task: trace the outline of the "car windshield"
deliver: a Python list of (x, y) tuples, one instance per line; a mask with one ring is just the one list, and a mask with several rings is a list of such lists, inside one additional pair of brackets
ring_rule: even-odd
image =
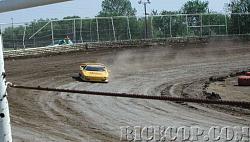
[(105, 71), (104, 67), (100, 66), (87, 66), (86, 65), (85, 70), (90, 71)]

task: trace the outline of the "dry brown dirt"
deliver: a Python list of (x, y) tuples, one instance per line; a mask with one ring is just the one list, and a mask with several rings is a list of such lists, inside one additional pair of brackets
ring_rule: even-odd
[[(7, 60), (5, 63), (8, 81), (23, 85), (51, 87), (75, 89), (110, 92), (138, 93), (149, 95), (166, 95), (179, 96), (184, 87), (184, 91), (192, 97), (203, 97), (201, 91), (203, 80), (212, 76), (224, 75), (241, 70), (246, 70), (250, 68), (250, 42), (217, 41), (204, 44), (193, 44), (182, 46), (161, 47), (126, 49), (107, 49), (99, 51), (73, 53), (54, 56), (24, 59), (14, 60)], [(54, 141), (59, 142), (107, 141), (119, 141), (120, 137), (120, 126), (144, 126), (148, 125), (161, 126), (199, 126), (202, 128), (207, 129), (212, 126), (249, 126), (250, 122), (250, 114), (248, 110), (242, 114), (236, 115), (229, 110), (225, 111), (217, 110), (216, 107), (209, 107), (204, 105), (190, 104), (182, 104), (169, 102), (118, 98), (110, 97), (90, 96), (74, 94), (34, 91), (9, 88), (8, 92), (9, 96), (13, 136), (15, 142), (50, 142)], [(106, 64), (111, 70), (111, 78), (109, 84), (82, 82), (74, 78), (78, 75), (79, 64), (83, 62), (100, 62)], [(226, 98), (232, 100), (242, 100), (235, 93)], [(243, 99), (250, 101), (250, 94), (248, 93)]]

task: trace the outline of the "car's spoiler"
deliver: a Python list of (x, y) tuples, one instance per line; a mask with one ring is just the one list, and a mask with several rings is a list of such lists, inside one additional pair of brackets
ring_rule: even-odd
[(79, 65), (81, 66), (94, 65), (106, 66), (104, 64), (98, 63), (83, 63)]

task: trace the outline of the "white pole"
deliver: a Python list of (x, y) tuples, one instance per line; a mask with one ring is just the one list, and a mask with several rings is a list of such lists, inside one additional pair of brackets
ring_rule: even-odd
[(237, 15), (238, 17), (238, 34), (240, 34), (240, 23), (239, 16), (241, 15)]
[(188, 15), (186, 13), (186, 23), (187, 33), (187, 37), (189, 33), (187, 32), (189, 32), (189, 28)]
[(114, 40), (116, 41), (116, 34), (114, 24), (113, 18), (111, 16), (111, 20), (113, 33)]
[(81, 20), (80, 23), (81, 24), (80, 27), (80, 31), (81, 43), (83, 43), (82, 31), (83, 25), (83, 19), (79, 19)]
[(169, 23), (170, 31), (170, 37), (172, 37), (172, 16), (170, 16), (170, 25)]
[(228, 25), (227, 20), (227, 15), (225, 13), (225, 23), (226, 31), (226, 35), (228, 35), (228, 26), (227, 23)]
[(150, 38), (154, 38), (154, 32), (153, 19), (155, 17), (151, 16), (151, 35), (152, 37)]
[(54, 34), (53, 21), (51, 21), (51, 36), (52, 40), (52, 44), (53, 46), (55, 42), (54, 39)]
[(201, 38), (203, 35), (203, 18), (201, 13), (200, 15), (200, 25), (201, 25), (200, 30)]
[(9, 108), (7, 97), (7, 90), (6, 92), (7, 87), (5, 77), (6, 77), (5, 72), (4, 65), (3, 48), (2, 36), (0, 33), (0, 71), (1, 75), (0, 80), (1, 85), (0, 86), (0, 142), (12, 142), (11, 129), (10, 121)]
[(131, 34), (130, 25), (129, 17), (127, 15), (127, 23), (129, 35), (129, 39), (131, 40), (132, 38)]
[(73, 26), (74, 30), (73, 28), (73, 34), (74, 34), (73, 38), (74, 40), (74, 44), (76, 44), (77, 43), (76, 38), (76, 19), (74, 19), (73, 22), (74, 25)]
[(93, 41), (92, 34), (92, 18), (90, 21), (90, 33), (91, 43)]
[(99, 31), (98, 18), (96, 18), (96, 26), (97, 36), (97, 40), (99, 43), (100, 38)]
[(25, 43), (26, 31), (26, 27), (27, 29), (26, 25), (25, 25), (23, 37), (23, 48), (25, 48)]

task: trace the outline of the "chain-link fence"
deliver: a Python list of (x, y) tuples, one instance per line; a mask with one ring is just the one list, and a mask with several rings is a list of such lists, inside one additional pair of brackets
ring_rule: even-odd
[(72, 43), (96, 42), (107, 41), (127, 40), (146, 39), (153, 39), (177, 37), (195, 37), (216, 36), (239, 35), (246, 35), (250, 33), (250, 14), (236, 14), (188, 14), (166, 15), (147, 16), (146, 21), (144, 17), (129, 17), (125, 16), (111, 17), (100, 17), (80, 19), (50, 20), (40, 20), (29, 23), (0, 24), (3, 37), (5, 50), (25, 48), (48, 46), (57, 45), (67, 37), (67, 38), (71, 39)]

